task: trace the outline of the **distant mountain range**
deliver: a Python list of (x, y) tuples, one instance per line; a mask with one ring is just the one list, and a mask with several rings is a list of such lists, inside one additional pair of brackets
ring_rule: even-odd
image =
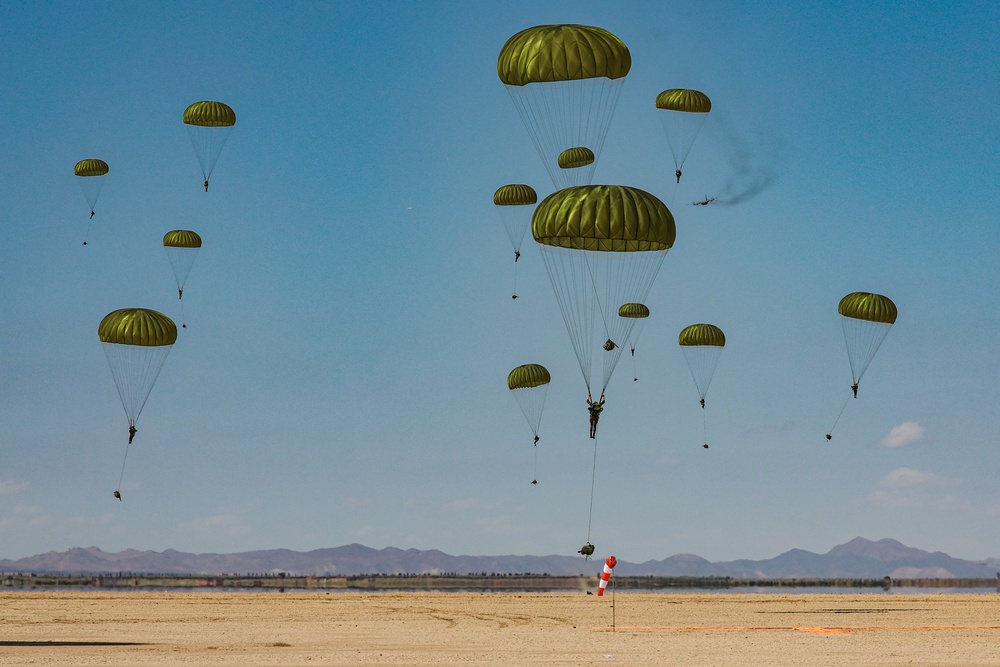
[[(592, 575), (598, 565), (579, 556), (454, 556), (435, 550), (386, 548), (378, 549), (355, 544), (303, 552), (281, 549), (224, 554), (192, 554), (169, 549), (162, 552), (130, 550), (109, 554), (95, 547), (74, 548), (64, 552), (50, 552), (17, 560), (0, 560), (0, 572), (88, 574), (122, 573), (213, 575), (285, 572), (290, 575), (343, 576), (374, 574), (545, 574), (561, 576)], [(622, 576), (727, 576), (738, 578), (880, 578), (992, 578), (999, 575), (1000, 559), (973, 561), (954, 558), (942, 552), (929, 552), (909, 547), (893, 539), (869, 540), (858, 537), (821, 555), (796, 548), (770, 559), (711, 562), (693, 554), (679, 554), (660, 560), (632, 563), (619, 558), (616, 573)]]

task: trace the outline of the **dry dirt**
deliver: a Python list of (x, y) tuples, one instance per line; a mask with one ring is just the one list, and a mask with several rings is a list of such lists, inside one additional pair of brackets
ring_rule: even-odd
[(617, 593), (614, 599), (578, 593), (394, 593), (44, 592), (0, 592), (0, 665), (575, 665), (781, 666), (1000, 665), (1000, 596), (989, 594), (687, 594)]

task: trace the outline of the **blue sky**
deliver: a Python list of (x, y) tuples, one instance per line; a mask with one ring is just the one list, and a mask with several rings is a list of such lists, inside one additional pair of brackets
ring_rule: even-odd
[[(755, 6), (716, 2), (312, 3), (2, 3), (3, 68), (0, 72), (0, 300), (0, 559), (78, 546), (219, 552), (283, 547), (304, 550), (353, 543), (469, 554), (573, 554), (586, 539), (592, 458), (582, 380), (538, 250), (526, 241), (518, 273), (520, 300), (511, 301), (512, 252), (490, 197), (501, 184), (525, 181), (545, 196), (553, 187), (496, 72), (496, 56), (510, 34), (540, 23), (581, 23), (605, 27), (626, 42), (634, 59), (593, 181), (637, 186), (663, 198), (677, 219), (677, 237), (647, 301), (652, 313), (636, 352), (639, 382), (623, 356), (600, 425), (592, 536), (598, 552), (635, 562), (689, 551), (714, 560), (770, 557), (795, 546), (819, 552), (857, 536), (884, 537), (966, 558), (1000, 556), (995, 534), (1000, 421), (998, 272), (1000, 12), (994, 3), (810, 3)], [(205, 241), (184, 292), (186, 323), (140, 417), (119, 504), (113, 497), (127, 438), (126, 421), (95, 329), (116, 308), (142, 306), (180, 318), (173, 276), (160, 239), (177, 228), (196, 230)], [(828, 444), (823, 437), (850, 391), (850, 373), (836, 303), (853, 290), (890, 295), (901, 313)], [(653, 106), (656, 93), (677, 86), (708, 92), (714, 106), (675, 187), (672, 160)], [(181, 117), (188, 103), (224, 100), (239, 116), (206, 192)], [(697, 394), (675, 338), (684, 325), (711, 321), (725, 330), (728, 341), (708, 395), (706, 451)], [(504, 383), (510, 368), (542, 362), (552, 374), (539, 442), (539, 486), (532, 486), (531, 433)], [(81, 244), (89, 212), (71, 167), (89, 156), (111, 165), (85, 248)], [(694, 200), (755, 190), (739, 204), (693, 207)]]

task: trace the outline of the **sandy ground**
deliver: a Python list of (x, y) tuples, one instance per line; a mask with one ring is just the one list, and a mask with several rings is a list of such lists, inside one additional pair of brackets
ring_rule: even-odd
[(615, 599), (577, 593), (377, 593), (33, 592), (0, 592), (0, 665), (594, 665), (763, 666), (1000, 665), (1000, 596), (991, 594), (678, 594), (616, 593)]

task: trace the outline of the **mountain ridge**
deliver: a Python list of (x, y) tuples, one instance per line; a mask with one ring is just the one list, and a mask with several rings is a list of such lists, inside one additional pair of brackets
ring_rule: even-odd
[[(0, 572), (19, 572), (85, 574), (105, 574), (123, 572), (154, 574), (211, 575), (282, 572), (296, 576), (348, 576), (378, 574), (546, 574), (556, 576), (591, 575), (602, 559), (588, 561), (578, 556), (546, 555), (453, 556), (438, 550), (401, 549), (394, 547), (376, 549), (355, 543), (338, 547), (322, 548), (302, 552), (285, 549), (259, 550), (226, 554), (210, 553), (188, 553), (169, 548), (161, 552), (132, 549), (110, 554), (95, 546), (71, 548), (63, 552), (52, 551), (16, 560), (0, 559)], [(680, 553), (661, 559), (635, 563), (619, 558), (616, 573), (623, 576), (712, 576), (755, 579), (900, 577), (913, 578), (1000, 578), (1000, 560), (992, 558), (975, 561), (954, 558), (941, 551), (928, 552), (889, 538), (874, 541), (859, 537), (821, 554), (793, 548), (770, 559), (713, 562), (694, 554)]]

